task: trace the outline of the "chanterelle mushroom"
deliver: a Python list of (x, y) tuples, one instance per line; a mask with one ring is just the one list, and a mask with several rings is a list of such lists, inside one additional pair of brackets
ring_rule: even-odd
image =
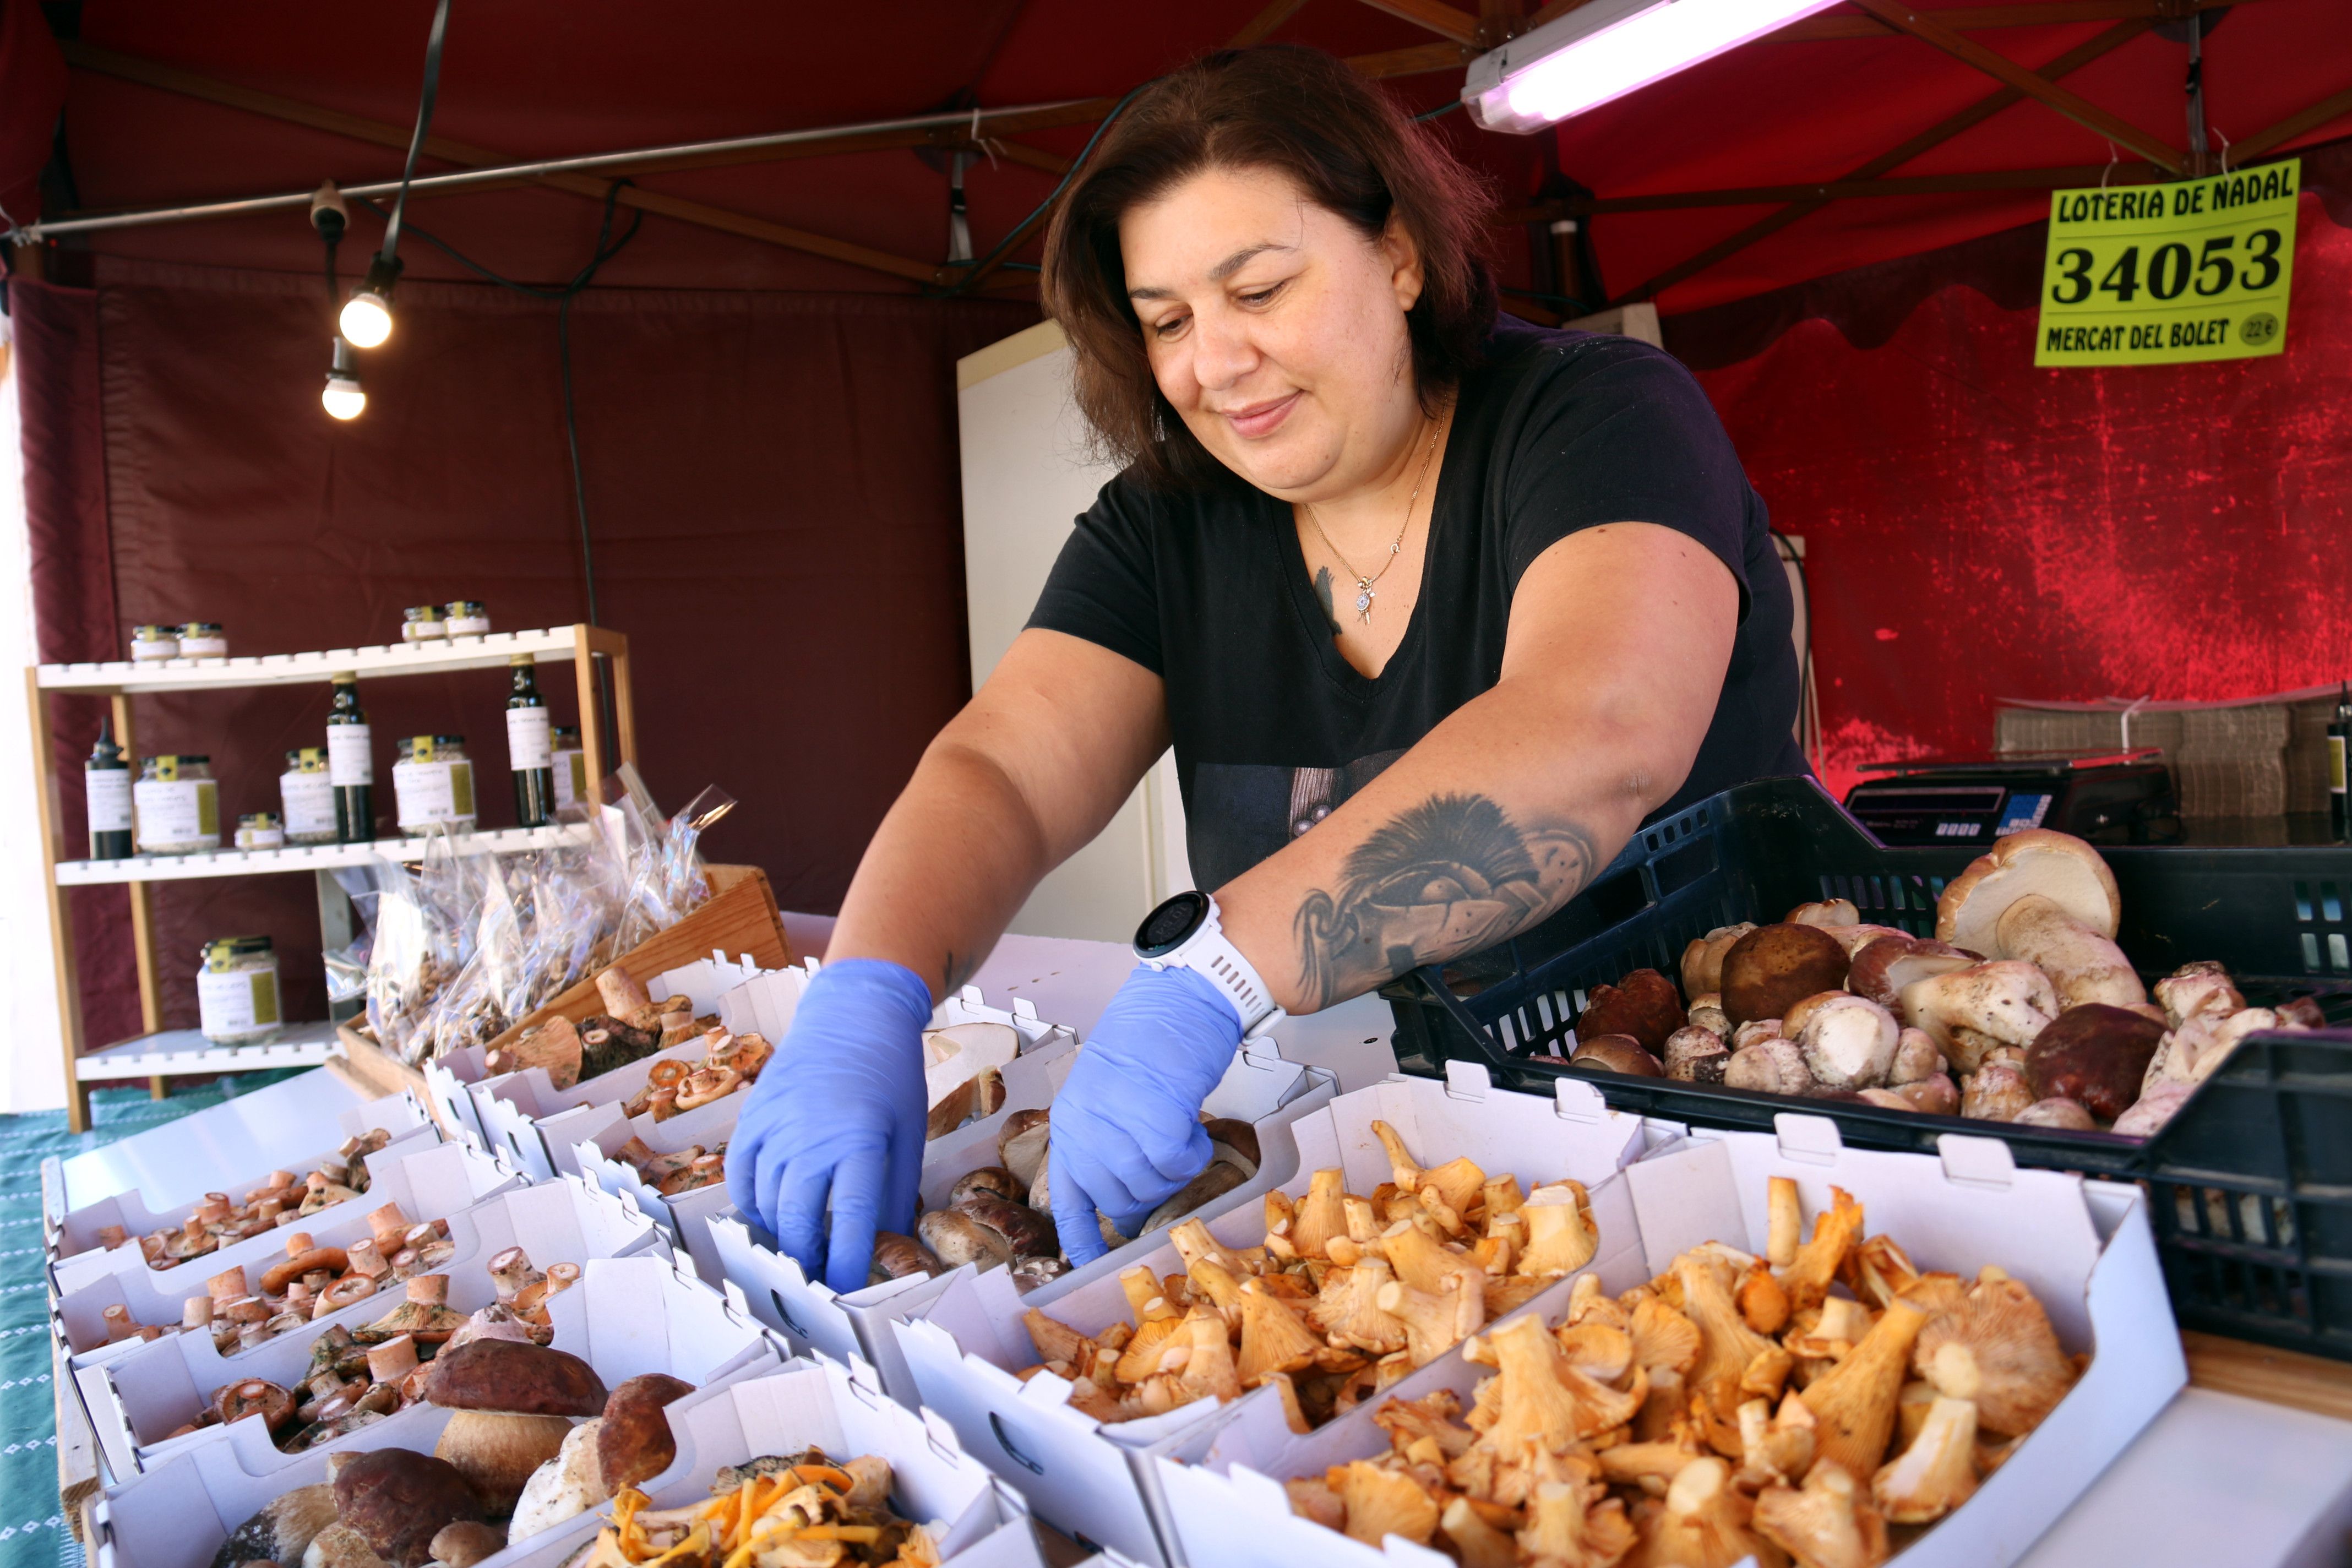
[(425, 1401), (454, 1411), (436, 1447), (436, 1455), (458, 1468), (494, 1510), (510, 1512), (533, 1471), (558, 1454), (574, 1419), (600, 1415), (607, 1396), (604, 1384), (585, 1361), (563, 1352), (508, 1340), (480, 1339), (437, 1356), (425, 1387)]
[(1817, 1460), (1800, 1491), (1784, 1487), (1767, 1488), (1757, 1499), (1753, 1518), (1756, 1531), (1793, 1555), (1800, 1568), (1872, 1568), (1886, 1560), (1889, 1543), (1884, 1520), (1863, 1501), (1854, 1478), (1835, 1461)]
[(1877, 1470), (1872, 1483), (1872, 1500), (1891, 1523), (1917, 1524), (1931, 1522), (1966, 1501), (1977, 1489), (1974, 1450), (1978, 1422), (1977, 1406), (1971, 1401), (1938, 1395), (1932, 1400), (1918, 1432), (1901, 1455)]
[(1643, 1562), (1685, 1568), (1732, 1568), (1751, 1554), (1765, 1568), (1780, 1568), (1784, 1560), (1769, 1541), (1760, 1539), (1749, 1525), (1748, 1503), (1731, 1488), (1729, 1465), (1720, 1458), (1697, 1458), (1682, 1468), (1668, 1485), (1664, 1508), (1654, 1518), (1645, 1543)]
[(1910, 1356), (1920, 1375), (1948, 1397), (1973, 1401), (1983, 1426), (2004, 1435), (2021, 1436), (2031, 1432), (2053, 1409), (2074, 1382), (2075, 1367), (2063, 1352), (2040, 1303), (2021, 1282), (2006, 1277), (1981, 1278), (1957, 1306), (1934, 1317), (1920, 1331)]

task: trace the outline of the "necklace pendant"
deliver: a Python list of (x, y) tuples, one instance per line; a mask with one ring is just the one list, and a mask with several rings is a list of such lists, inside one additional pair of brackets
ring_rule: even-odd
[(1367, 584), (1360, 584), (1355, 605), (1360, 622), (1369, 626), (1372, 603), (1376, 595), (1373, 590)]

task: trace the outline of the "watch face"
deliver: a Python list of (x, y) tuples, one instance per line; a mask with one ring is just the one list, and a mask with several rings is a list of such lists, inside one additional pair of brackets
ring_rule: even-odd
[(1134, 944), (1143, 957), (1158, 958), (1179, 946), (1202, 927), (1211, 905), (1207, 895), (1195, 890), (1176, 894), (1151, 911), (1139, 928)]

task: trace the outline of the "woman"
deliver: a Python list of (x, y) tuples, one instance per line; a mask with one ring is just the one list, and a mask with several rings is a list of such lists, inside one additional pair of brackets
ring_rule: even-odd
[(1079, 1265), (1103, 1254), (1097, 1210), (1128, 1235), (1210, 1158), (1197, 1113), (1247, 1031), (1361, 994), (1409, 968), (1479, 951), (1538, 922), (1583, 889), (1646, 817), (1751, 777), (1800, 773), (1790, 598), (1759, 501), (1700, 390), (1672, 359), (1640, 343), (1498, 321), (1477, 249), (1486, 209), (1474, 181), (1379, 91), (1326, 56), (1284, 47), (1209, 57), (1139, 95), (1074, 184), (1046, 238), (1044, 295), (1075, 349), (1078, 404), (1124, 469), (1077, 523), (1027, 626), (966, 710), (940, 733), (863, 857), (819, 973), (743, 1115), (727, 1161), (733, 1196), (837, 1291), (864, 1285), (876, 1228), (911, 1228), (927, 1110), (920, 1036), (937, 997), (964, 983), (1044, 874), (1095, 837), (1163, 749), (1175, 745), (1198, 887), (1146, 920), (1139, 963), (1090, 1034), (1055, 1105), (1047, 1186), (1063, 1248)]

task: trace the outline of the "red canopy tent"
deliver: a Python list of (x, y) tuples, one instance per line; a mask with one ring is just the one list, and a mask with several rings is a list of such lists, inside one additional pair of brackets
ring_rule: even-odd
[[(2256, 0), (2204, 7), (2203, 79), (2214, 159), (2310, 152), (2287, 353), (2217, 366), (2035, 372), (2030, 348), (2046, 190), (2186, 165), (2184, 0), (2067, 0), (1924, 10), (1858, 0), (1534, 138), (1485, 134), (1456, 111), (1433, 124), (1497, 184), (1496, 265), (1516, 309), (1549, 320), (1558, 300), (1657, 300), (1671, 346), (1700, 373), (1783, 530), (1807, 538), (1831, 782), (1870, 755), (1982, 749), (1999, 695), (2227, 697), (2335, 678), (2352, 667), (2350, 408), (2352, 163), (2352, 40), (2341, 0)], [(1007, 268), (955, 298), (941, 153), (967, 150), (973, 245), (982, 257), (1034, 213), (1117, 95), (1209, 47), (1272, 37), (1338, 51), (1423, 111), (1447, 105), (1481, 45), (1570, 8), (1486, 0), (1476, 16), (1439, 0), (1259, 0), (1107, 10), (1066, 0), (932, 0), (840, 11), (720, 3), (667, 14), (457, 3), (425, 172), (967, 109), (1064, 103), (1013, 122), (845, 136), (754, 159), (649, 161), (614, 197), (644, 227), (572, 309), (579, 424), (603, 616), (634, 640), (650, 779), (666, 803), (716, 779), (746, 800), (713, 849), (769, 867), (787, 904), (831, 908), (896, 784), (965, 689), (951, 359), (1034, 319), (1033, 277)], [(336, 427), (317, 408), (329, 335), (320, 242), (298, 211), (99, 231), (12, 253), (44, 656), (109, 658), (133, 620), (224, 618), (241, 648), (332, 646), (391, 626), (404, 602), (478, 595), (507, 626), (577, 619), (585, 608), (550, 306), (493, 289), (412, 233), (396, 338), (367, 361), (369, 415)], [(428, 0), (353, 9), (261, 3), (224, 17), (99, 0), (44, 6), (0, 4), (0, 205), (15, 223), (397, 177), (415, 110)], [(410, 222), (509, 279), (562, 282), (593, 246), (611, 174), (415, 198)], [(324, 698), (267, 692), (242, 708), (159, 705), (152, 747), (237, 732), (227, 794), (264, 790), (278, 748), (309, 740)], [(173, 887), (163, 902), (166, 952), (260, 920), (285, 892), (252, 879)], [(415, 681), (372, 694), (380, 728), (495, 729), (494, 694)], [(381, 232), (361, 211), (341, 260), (349, 280)], [(1586, 243), (1562, 266), (1551, 226), (1570, 217)], [(92, 1038), (121, 1026), (93, 996)], [(60, 743), (86, 750), (95, 709)]]

